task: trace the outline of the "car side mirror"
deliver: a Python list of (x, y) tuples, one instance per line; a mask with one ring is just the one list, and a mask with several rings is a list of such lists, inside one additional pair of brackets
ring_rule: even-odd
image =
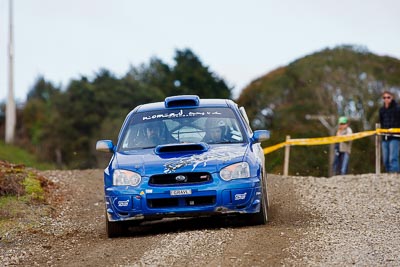
[(252, 140), (254, 143), (258, 143), (269, 139), (270, 137), (270, 131), (266, 130), (257, 130), (253, 132)]
[(96, 144), (96, 150), (102, 152), (114, 152), (114, 145), (112, 141), (110, 140), (98, 140)]

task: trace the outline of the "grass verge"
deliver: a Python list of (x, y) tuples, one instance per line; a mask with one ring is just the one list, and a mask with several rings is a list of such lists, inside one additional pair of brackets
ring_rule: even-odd
[(35, 156), (20, 148), (15, 146), (5, 144), (4, 142), (0, 141), (0, 160), (2, 160), (16, 164), (20, 164), (40, 170), (44, 170), (55, 169), (54, 165), (49, 163), (40, 162)]
[(51, 208), (47, 203), (47, 197), (49, 190), (54, 184), (46, 178), (37, 174), (33, 169), (29, 169), (22, 165), (12, 164), (5, 161), (0, 161), (0, 241), (6, 241), (19, 231), (29, 229), (39, 225), (41, 218), (50, 214)]

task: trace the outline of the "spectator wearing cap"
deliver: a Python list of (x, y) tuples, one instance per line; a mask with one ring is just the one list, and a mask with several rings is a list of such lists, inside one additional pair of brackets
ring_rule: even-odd
[[(351, 150), (351, 146), (352, 142), (350, 141), (348, 142), (343, 142), (335, 144), (335, 155), (333, 165), (333, 175), (343, 175), (347, 174), (349, 161)], [(338, 119), (338, 129), (336, 135), (338, 136), (342, 136), (349, 135), (353, 133), (351, 128), (349, 126), (348, 118), (343, 116)]]
[[(400, 108), (396, 102), (392, 93), (388, 91), (384, 91), (382, 95), (383, 102), (383, 106), (379, 110), (379, 116), (380, 124), (382, 129), (400, 128)], [(391, 134), (382, 134), (382, 157), (386, 172), (399, 172), (399, 137)]]

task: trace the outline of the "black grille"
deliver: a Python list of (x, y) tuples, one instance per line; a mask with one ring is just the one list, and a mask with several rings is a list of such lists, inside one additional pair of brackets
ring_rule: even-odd
[(210, 174), (208, 173), (173, 173), (175, 174), (170, 174), (154, 175), (150, 177), (149, 184), (152, 185), (171, 185), (180, 184), (178, 185), (187, 184), (193, 184), (206, 183), (211, 181), (212, 179)]
[(191, 197), (185, 198), (185, 202), (186, 206), (196, 206), (211, 205), (215, 204), (215, 196), (207, 196), (205, 197)]
[(164, 199), (157, 199), (147, 200), (148, 206), (148, 207), (153, 208), (158, 208), (173, 207), (178, 206), (179, 202), (179, 199), (177, 198), (168, 198)]
[(214, 196), (202, 196), (200, 197), (188, 197), (172, 198), (150, 199), (147, 200), (147, 204), (149, 208), (158, 208), (177, 207), (198, 206), (205, 206), (214, 205), (216, 201), (216, 197)]

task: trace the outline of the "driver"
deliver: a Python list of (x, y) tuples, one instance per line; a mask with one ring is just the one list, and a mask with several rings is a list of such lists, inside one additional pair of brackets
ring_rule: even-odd
[(161, 130), (158, 124), (154, 123), (149, 123), (146, 128), (146, 136), (148, 140), (150, 140), (155, 143), (156, 142), (160, 139), (160, 134)]
[(225, 137), (226, 135), (226, 131), (227, 129), (226, 124), (224, 120), (220, 118), (208, 118), (205, 125), (206, 130), (206, 134), (203, 141), (207, 143), (220, 143), (230, 141)]
[(156, 122), (148, 122), (150, 123), (145, 123), (144, 128), (144, 135), (138, 143), (138, 145), (146, 147), (153, 147), (158, 145), (162, 142), (161, 137), (161, 126)]

